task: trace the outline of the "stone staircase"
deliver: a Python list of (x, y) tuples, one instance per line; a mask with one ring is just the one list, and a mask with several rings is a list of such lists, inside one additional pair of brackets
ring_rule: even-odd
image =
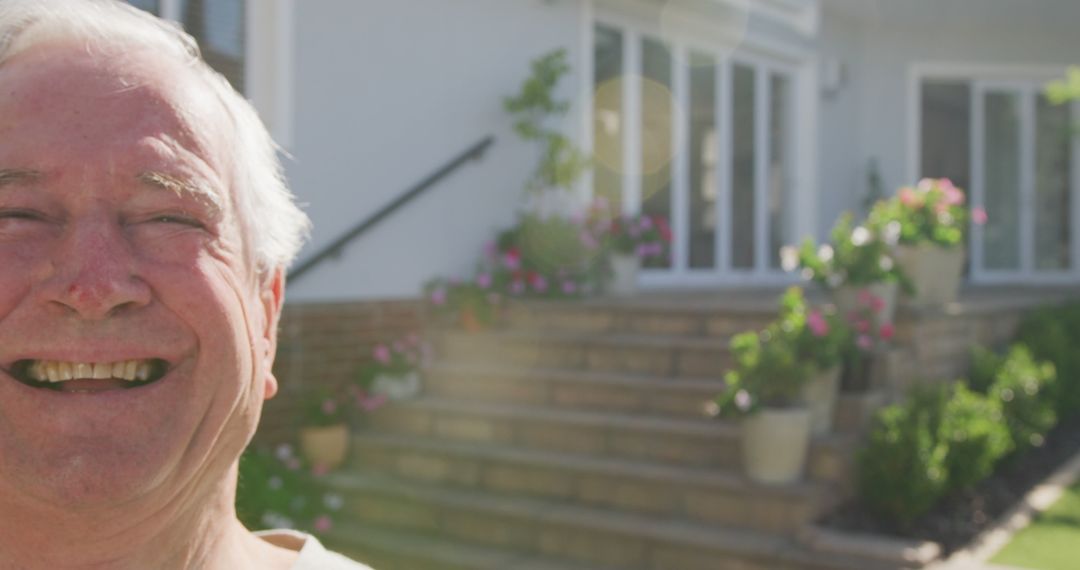
[(859, 426), (866, 418), (867, 398), (849, 398), (839, 404), (837, 433), (813, 441), (805, 483), (770, 487), (749, 482), (741, 475), (737, 425), (704, 417), (703, 406), (722, 386), (721, 375), (728, 365), (727, 344), (732, 333), (759, 328), (775, 316), (775, 294), (752, 302), (723, 305), (611, 300), (521, 303), (509, 308), (505, 326), (487, 333), (437, 332), (437, 361), (426, 371), (423, 397), (379, 410), (366, 431), (355, 434), (349, 468), (331, 476), (331, 482), (347, 499), (346, 515), (328, 541), (333, 547), (370, 563), (376, 570), (463, 569), (803, 570), (874, 567), (805, 549), (796, 538), (798, 531), (850, 493), (851, 462)]

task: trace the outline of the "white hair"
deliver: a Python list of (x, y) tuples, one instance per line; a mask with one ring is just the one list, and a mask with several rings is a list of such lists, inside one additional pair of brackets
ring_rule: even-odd
[(309, 218), (300, 210), (286, 184), (276, 145), (251, 104), (233, 89), (228, 80), (208, 66), (202, 59), (196, 41), (179, 27), (117, 0), (0, 0), (0, 66), (16, 54), (57, 39), (86, 41), (90, 47), (95, 43), (129, 45), (152, 48), (162, 58), (175, 58), (203, 80), (220, 102), (234, 129), (228, 142), (233, 164), (233, 197), (246, 245), (260, 274), (266, 275), (276, 269), (288, 266), (306, 239), (310, 226)]

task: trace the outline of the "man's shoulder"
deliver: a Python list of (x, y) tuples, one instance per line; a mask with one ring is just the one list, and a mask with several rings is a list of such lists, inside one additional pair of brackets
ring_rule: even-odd
[(273, 544), (299, 552), (299, 557), (291, 570), (372, 570), (370, 567), (352, 560), (342, 555), (328, 550), (313, 536), (293, 530), (268, 530), (254, 533), (259, 537)]

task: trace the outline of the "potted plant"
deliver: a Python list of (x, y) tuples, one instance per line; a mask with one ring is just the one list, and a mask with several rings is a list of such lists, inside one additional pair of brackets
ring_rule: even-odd
[(781, 249), (782, 266), (789, 271), (801, 268), (804, 279), (814, 281), (830, 292), (840, 314), (845, 314), (854, 309), (860, 292), (867, 291), (885, 301), (885, 306), (878, 316), (880, 323), (892, 322), (898, 289), (909, 290), (912, 285), (894, 259), (894, 248), (899, 239), (899, 225), (887, 224), (883, 226), (861, 225), (855, 226), (851, 212), (846, 212), (837, 221), (830, 233), (831, 243), (818, 246), (808, 237), (800, 247), (787, 246)]
[(851, 332), (851, 342), (847, 344), (843, 357), (844, 362), (841, 386), (843, 390), (851, 392), (865, 392), (873, 385), (875, 369), (880, 357), (881, 349), (892, 340), (895, 331), (893, 323), (882, 323), (878, 316), (881, 311), (885, 310), (885, 301), (868, 291), (863, 291), (857, 296), (855, 308), (841, 316), (845, 319)]
[(636, 292), (638, 275), (643, 264), (651, 260), (663, 261), (667, 258), (672, 237), (669, 225), (665, 217), (640, 214), (628, 214), (616, 215), (611, 212), (606, 199), (598, 198), (589, 209), (586, 225), (589, 232), (599, 240), (606, 252), (611, 271), (606, 287), (607, 292), (621, 296), (631, 295)]
[(363, 366), (358, 374), (361, 387), (368, 387), (371, 394), (384, 396), (391, 401), (399, 401), (414, 397), (420, 391), (420, 379), (419, 368), (424, 360), (425, 348), (419, 336), (414, 333), (391, 343), (378, 343), (372, 351), (372, 361)]
[(434, 279), (424, 286), (428, 308), (435, 317), (449, 324), (456, 324), (468, 332), (478, 332), (484, 330), (496, 322), (502, 302), (502, 296), (491, 288), (489, 277), (478, 276), (473, 282), (467, 282), (451, 279)]
[(736, 418), (740, 420), (744, 466), (748, 478), (762, 483), (785, 484), (801, 479), (811, 435), (811, 413), (803, 399), (803, 387), (817, 369), (812, 362), (800, 356), (797, 336), (786, 330), (780, 322), (774, 322), (761, 331), (752, 331), (735, 335), (730, 346), (736, 367), (725, 374), (726, 389), (714, 400), (717, 415)]
[(816, 436), (828, 433), (832, 427), (834, 412), (839, 391), (842, 358), (851, 338), (849, 329), (835, 310), (809, 307), (801, 288), (791, 287), (782, 298), (779, 322), (780, 327), (791, 334), (798, 359), (811, 362), (815, 369), (802, 388), (802, 397), (811, 411), (811, 433)]
[[(965, 256), (964, 240), (968, 221), (968, 211), (965, 205), (965, 193), (948, 179), (922, 179), (915, 187), (902, 187), (894, 198), (878, 202), (871, 210), (868, 220), (871, 226), (897, 232), (899, 236), (896, 258), (898, 264), (913, 282), (912, 303), (925, 306), (939, 305), (955, 301), (958, 292)], [(977, 209), (971, 215), (974, 223), (984, 223), (986, 218), (985, 210)]]
[(254, 445), (245, 450), (239, 461), (239, 470), (236, 503), (237, 516), (250, 530), (288, 528), (300, 530), (322, 536), (332, 530), (334, 516), (345, 506), (345, 498), (328, 490), (322, 479), (325, 470), (317, 466), (310, 466), (303, 458), (296, 455), (291, 444), (281, 444), (273, 447)]
[(345, 458), (348, 448), (347, 408), (339, 394), (325, 387), (320, 386), (307, 391), (301, 400), (300, 441), (301, 451), (304, 457), (313, 464), (325, 469), (332, 469), (341, 465)]

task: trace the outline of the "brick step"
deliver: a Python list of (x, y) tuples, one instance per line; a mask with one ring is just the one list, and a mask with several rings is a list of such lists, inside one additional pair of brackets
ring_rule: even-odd
[(352, 448), (354, 465), (359, 469), (370, 470), (411, 480), (482, 489), (497, 493), (506, 493), (572, 501), (578, 504), (638, 512), (726, 526), (781, 533), (793, 532), (831, 506), (834, 495), (826, 486), (806, 483), (778, 486), (756, 484), (733, 472), (538, 451), (486, 444), (458, 443), (374, 434), (357, 434)]
[[(599, 413), (432, 399), (425, 397), (381, 409), (370, 416), (372, 429), (385, 433), (432, 438), (436, 440), (510, 445), (523, 450), (540, 450), (695, 467), (711, 467), (735, 470), (741, 466), (738, 425), (730, 422), (653, 417), (637, 414)], [(811, 480), (827, 482), (845, 482), (856, 439), (846, 435), (831, 435), (817, 438), (812, 443), (807, 471)]]
[(720, 378), (731, 367), (727, 339), (678, 337), (661, 335), (575, 333), (513, 330), (497, 330), (481, 333), (445, 331), (435, 339), (436, 350), (442, 359), (457, 362), (513, 365), (525, 368), (558, 368), (604, 372), (620, 372), (661, 376)]
[(332, 549), (364, 563), (378, 570), (603, 570), (594, 565), (584, 566), (573, 563), (500, 548), (465, 543), (427, 534), (410, 533), (399, 530), (393, 531), (369, 525), (354, 523), (339, 524), (323, 541)]
[(509, 328), (536, 330), (597, 333), (622, 333), (656, 335), (729, 337), (739, 332), (762, 328), (776, 316), (778, 303), (771, 298), (751, 303), (700, 306), (664, 301), (595, 298), (578, 301), (528, 301), (511, 303), (503, 320)]
[(570, 409), (652, 414), (701, 419), (705, 414), (705, 405), (724, 389), (723, 380), (712, 378), (670, 378), (629, 374), (620, 372), (601, 372), (553, 369), (523, 369), (507, 366), (462, 364), (451, 362), (438, 362), (425, 369), (424, 390), (426, 394), (443, 398), (547, 407), (554, 409)]
[[(565, 503), (499, 495), (401, 481), (381, 475), (343, 472), (328, 476), (328, 483), (347, 498), (343, 516), (348, 518), (344, 528), (360, 525), (382, 529), (404, 543), (419, 537), (466, 545), (474, 556), (482, 556), (482, 548), (495, 548), (497, 552), (515, 552), (526, 558), (534, 554), (545, 557), (544, 570), (764, 570), (883, 570), (860, 561), (857, 566), (839, 557), (810, 552), (789, 537), (652, 516), (597, 509)], [(564, 566), (555, 560), (568, 560)]]

